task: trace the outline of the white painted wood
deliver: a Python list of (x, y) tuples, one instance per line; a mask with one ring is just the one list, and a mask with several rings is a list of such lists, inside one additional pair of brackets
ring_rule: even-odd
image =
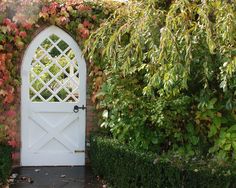
[[(22, 143), (21, 152), (21, 166), (51, 166), (60, 165), (64, 166), (71, 165), (85, 165), (85, 152), (76, 153), (75, 150), (85, 151), (85, 110), (81, 110), (77, 113), (72, 112), (75, 105), (81, 106), (86, 104), (86, 64), (81, 51), (77, 44), (71, 36), (56, 26), (50, 26), (37, 35), (28, 47), (25, 53), (23, 60), (21, 72), (22, 81), (21, 92), (21, 139)], [(34, 58), (36, 63), (37, 62), (42, 64), (39, 59), (35, 58), (35, 54), (36, 50), (45, 39), (52, 35), (53, 33), (66, 42), (75, 54), (75, 58), (72, 60), (68, 60), (69, 64), (68, 66), (70, 71), (67, 75), (65, 69), (61, 68), (60, 72), (56, 75), (52, 75), (52, 79), (57, 80), (60, 84), (57, 90), (65, 89), (68, 93), (64, 100), (58, 97), (58, 93), (52, 90), (49, 86), (53, 80), (51, 80), (42, 87), (47, 89), (52, 93), (52, 97), (56, 97), (59, 101), (55, 102), (50, 102), (50, 100), (45, 100), (42, 95), (42, 88), (40, 91), (36, 91), (33, 85), (34, 81), (30, 80), (30, 75), (34, 76), (36, 81), (42, 79), (39, 75), (32, 73), (33, 68), (35, 64), (31, 63)], [(34, 102), (33, 97), (29, 92), (30, 89), (34, 91), (39, 98), (40, 98), (38, 102)], [(66, 82), (62, 84), (58, 77), (63, 74), (68, 77)], [(75, 85), (73, 91), (69, 91), (68, 86), (69, 82)], [(78, 78), (71, 74), (77, 68), (78, 70), (79, 78)], [(53, 64), (60, 66), (55, 56), (53, 59)], [(49, 69), (45, 68), (40, 74), (48, 73)], [(47, 50), (43, 49), (42, 52), (48, 56), (50, 55)], [(70, 96), (68, 95), (72, 95), (73, 100), (69, 102), (66, 101)], [(64, 51), (60, 50), (60, 56), (65, 55), (66, 50)], [(79, 94), (79, 99), (75, 97), (75, 93)], [(71, 65), (76, 62), (75, 68)], [(58, 41), (52, 45), (57, 45)]]

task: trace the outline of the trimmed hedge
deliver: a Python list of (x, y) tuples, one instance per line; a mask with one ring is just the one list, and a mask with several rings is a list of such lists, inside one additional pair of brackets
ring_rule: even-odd
[(12, 165), (12, 159), (11, 155), (12, 149), (10, 146), (2, 145), (0, 143), (0, 185), (6, 183), (6, 181), (10, 174)]
[(104, 137), (92, 136), (91, 138), (90, 153), (90, 158), (93, 170), (95, 174), (100, 176), (105, 179), (109, 183), (111, 187), (124, 188), (142, 188), (154, 188), (158, 187), (163, 188), (201, 188), (232, 188), (236, 187), (236, 175), (235, 164), (231, 166), (211, 164), (205, 161), (192, 159), (187, 161), (180, 158), (168, 157), (158, 157), (152, 153), (147, 153), (136, 150), (130, 146), (122, 145), (118, 141)]

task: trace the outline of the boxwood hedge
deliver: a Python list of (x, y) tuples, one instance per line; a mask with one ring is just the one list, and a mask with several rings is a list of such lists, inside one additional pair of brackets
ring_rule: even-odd
[(11, 170), (12, 163), (11, 152), (12, 150), (10, 146), (0, 144), (0, 188), (2, 184), (6, 183), (6, 181), (10, 174)]
[(130, 146), (124, 145), (113, 139), (106, 138), (99, 136), (91, 136), (90, 153), (90, 158), (93, 170), (95, 174), (100, 176), (109, 183), (110, 187), (127, 188), (131, 187), (140, 188), (154, 188), (158, 187), (163, 188), (167, 187), (168, 188), (199, 188), (197, 187), (206, 188), (232, 188), (236, 187), (236, 175), (235, 164), (225, 165), (227, 164), (218, 164), (204, 160), (197, 159), (185, 160), (183, 158), (171, 156), (157, 156), (153, 153), (149, 153), (138, 151)]

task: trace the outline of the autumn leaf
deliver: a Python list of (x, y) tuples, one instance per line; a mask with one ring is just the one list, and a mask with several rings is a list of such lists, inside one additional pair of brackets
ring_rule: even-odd
[(0, 86), (2, 86), (4, 82), (4, 80), (2, 79), (0, 79)]
[(11, 23), (11, 20), (9, 18), (5, 18), (3, 21), (3, 24), (8, 25), (12, 24)]
[(0, 53), (0, 66), (1, 64), (2, 63), (6, 61), (6, 54), (4, 53)]
[(93, 20), (96, 20), (97, 18), (96, 14), (95, 16), (94, 14), (92, 17)]
[(81, 4), (77, 6), (76, 9), (80, 11), (90, 11), (91, 9), (91, 7)]
[(79, 30), (80, 34), (80, 36), (84, 39), (88, 38), (90, 33), (88, 29), (84, 28), (83, 28)]
[(28, 34), (24, 31), (21, 31), (19, 34), (20, 37), (25, 38), (27, 35)]
[(13, 102), (14, 98), (14, 95), (10, 93), (11, 94), (7, 93), (9, 94), (6, 94), (6, 96), (3, 102), (6, 104), (8, 103), (8, 104), (12, 102)]
[(5, 104), (9, 104), (13, 102), (14, 98), (14, 88), (12, 87), (8, 89), (5, 94), (5, 98), (3, 102)]
[(61, 16), (59, 19), (59, 24), (64, 25), (68, 23), (70, 21), (69, 18), (65, 17), (66, 16)]
[(28, 22), (24, 22), (23, 24), (22, 22), (22, 27), (26, 29), (27, 30), (33, 29), (32, 28), (32, 24)]
[(83, 24), (84, 28), (89, 28), (93, 25), (87, 20), (84, 20)]
[(7, 116), (12, 117), (16, 116), (16, 111), (14, 110), (8, 110), (6, 113)]
[(17, 142), (14, 140), (10, 140), (9, 139), (8, 144), (14, 148), (18, 147), (17, 146)]

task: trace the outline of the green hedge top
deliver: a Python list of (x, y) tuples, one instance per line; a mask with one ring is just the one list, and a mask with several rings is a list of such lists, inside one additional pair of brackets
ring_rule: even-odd
[(211, 188), (220, 187), (236, 187), (236, 167), (235, 163), (220, 163), (216, 161), (196, 158), (187, 159), (172, 155), (167, 155), (157, 156), (156, 154), (139, 151), (128, 145), (121, 144), (117, 140), (101, 137), (91, 137), (91, 149), (90, 156), (93, 168), (95, 173), (101, 176), (109, 182), (114, 187), (124, 188), (127, 187), (207, 187)]
[(3, 183), (6, 183), (6, 181), (8, 177), (10, 174), (12, 162), (11, 155), (12, 149), (11, 147), (6, 145), (0, 144), (0, 188)]

